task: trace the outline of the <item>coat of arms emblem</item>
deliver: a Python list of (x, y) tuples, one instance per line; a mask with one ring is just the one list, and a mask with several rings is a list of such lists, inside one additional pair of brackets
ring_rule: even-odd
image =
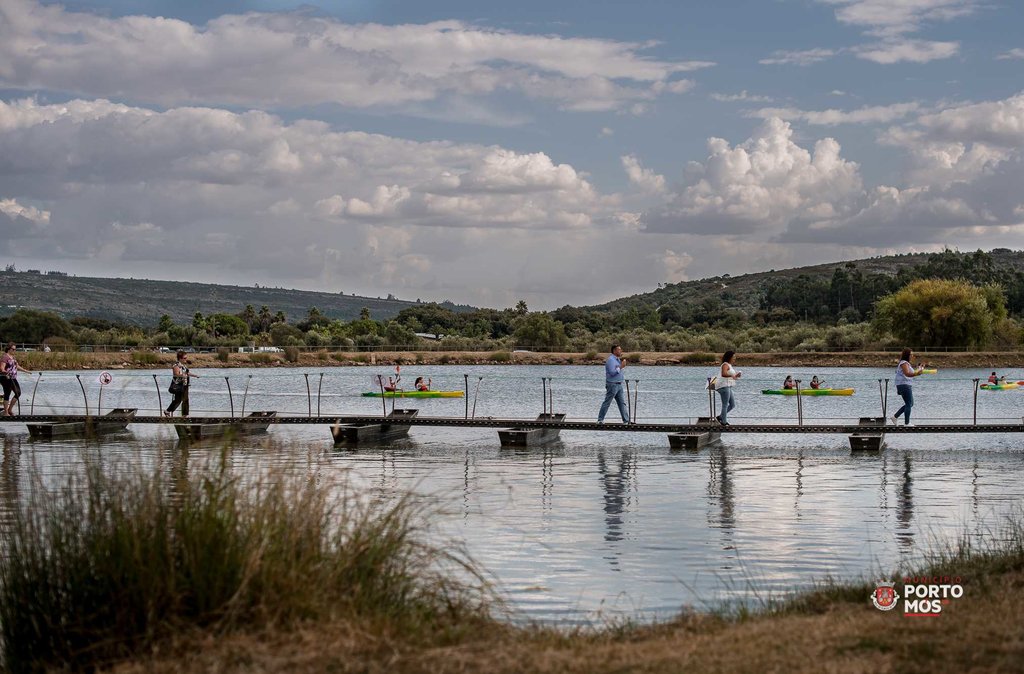
[(871, 601), (877, 609), (884, 611), (888, 611), (895, 608), (900, 597), (895, 588), (895, 582), (891, 581), (879, 581), (871, 596)]

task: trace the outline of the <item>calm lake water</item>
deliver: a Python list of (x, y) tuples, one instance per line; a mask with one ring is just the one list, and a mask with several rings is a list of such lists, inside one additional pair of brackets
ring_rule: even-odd
[[(720, 445), (698, 451), (670, 451), (664, 434), (568, 432), (548, 448), (501, 450), (495, 429), (412, 428), (409, 439), (387, 445), (335, 450), (327, 427), (277, 427), (268, 434), (237, 441), (230, 459), (243, 472), (280, 468), (348, 477), (365, 492), (387, 496), (411, 490), (438, 496), (446, 506), (438, 530), (464, 541), (471, 555), (499, 580), (501, 588), (526, 617), (571, 622), (618, 614), (641, 619), (670, 616), (686, 605), (697, 607), (787, 593), (824, 578), (869, 578), (912, 562), (928, 549), (963, 536), (992, 541), (1006, 516), (1019, 512), (1024, 496), (1024, 437), (991, 435), (891, 435), (882, 454), (851, 455), (846, 436), (725, 435)], [(372, 367), (338, 368), (315, 369), (199, 370), (192, 393), (193, 415), (221, 413), (229, 408), (228, 375), (236, 410), (272, 409), (284, 413), (357, 413), (380, 413), (382, 401), (357, 395), (371, 389), (371, 375), (394, 370)], [(33, 470), (53, 485), (80, 471), (84, 453), (97, 453), (106, 460), (162, 465), (171, 470), (205, 459), (218, 444), (179, 448), (172, 428), (141, 424), (101, 441), (30, 441), (22, 424), (4, 424), (0, 492), (0, 518), (29, 490)], [(554, 409), (573, 418), (594, 419), (604, 392), (600, 366), (433, 367), (403, 366), (402, 382), (430, 375), (435, 389), (462, 389), (467, 373), (476, 416), (531, 417), (542, 411), (541, 377), (552, 377)], [(778, 388), (787, 373), (808, 381), (814, 373), (836, 387), (856, 387), (855, 396), (804, 398), (805, 420), (850, 419), (881, 414), (878, 378), (892, 377), (892, 371), (863, 368), (744, 368), (744, 376), (736, 390), (738, 406), (729, 419), (736, 424), (796, 418), (795, 398), (761, 395), (761, 388)], [(715, 367), (629, 367), (629, 378), (639, 380), (639, 420), (687, 421), (707, 413), (706, 379)], [(916, 380), (914, 421), (969, 421), (973, 414), (973, 377), (989, 374), (981, 369), (942, 371)], [(156, 373), (165, 406), (168, 372), (112, 371), (113, 381), (102, 389), (102, 409), (137, 406), (142, 414), (157, 410)], [(36, 389), (35, 412), (82, 411), (82, 392), (74, 375), (80, 374), (94, 412), (99, 401), (98, 371), (44, 374)], [(1022, 420), (1023, 390), (979, 393), (978, 420)], [(465, 400), (397, 400), (397, 407), (418, 408), (421, 415), (464, 415)], [(28, 413), (36, 378), (23, 374), (23, 412)], [(899, 404), (890, 382), (889, 412)], [(1010, 379), (1024, 379), (1024, 372), (1009, 371)]]

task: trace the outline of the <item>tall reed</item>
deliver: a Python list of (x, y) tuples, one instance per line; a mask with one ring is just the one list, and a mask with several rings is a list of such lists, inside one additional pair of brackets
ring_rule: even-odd
[(0, 560), (0, 640), (6, 672), (57, 669), (85, 670), (142, 654), (176, 632), (189, 628), (222, 632), (291, 626), (306, 620), (347, 620), (386, 626), (413, 637), (456, 633), (489, 620), (494, 594), (460, 548), (428, 542), (426, 516), (421, 500), (410, 495), (389, 503), (365, 501), (342, 487), (331, 489), (314, 480), (275, 474), (245, 482), (232, 473), (222, 456), (220, 463), (170, 482), (157, 469), (109, 471), (87, 461), (83, 476), (53, 490), (38, 485), (15, 511)]

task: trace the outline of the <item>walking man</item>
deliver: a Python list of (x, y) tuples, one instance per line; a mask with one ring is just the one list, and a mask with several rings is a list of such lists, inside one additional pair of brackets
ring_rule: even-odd
[(606, 395), (600, 409), (598, 417), (598, 423), (603, 423), (607, 412), (613, 399), (617, 402), (618, 408), (624, 423), (630, 423), (624, 392), (624, 379), (622, 371), (626, 366), (626, 360), (621, 357), (623, 351), (619, 345), (614, 345), (605, 364), (606, 384)]

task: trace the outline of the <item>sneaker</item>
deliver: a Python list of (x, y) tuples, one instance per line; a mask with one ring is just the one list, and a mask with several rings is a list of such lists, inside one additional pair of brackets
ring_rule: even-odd
[(916, 424), (912, 423), (909, 422), (904, 424), (905, 427), (914, 427), (915, 425)]
[(898, 425), (899, 417), (895, 415), (894, 414), (891, 418), (894, 425)]

